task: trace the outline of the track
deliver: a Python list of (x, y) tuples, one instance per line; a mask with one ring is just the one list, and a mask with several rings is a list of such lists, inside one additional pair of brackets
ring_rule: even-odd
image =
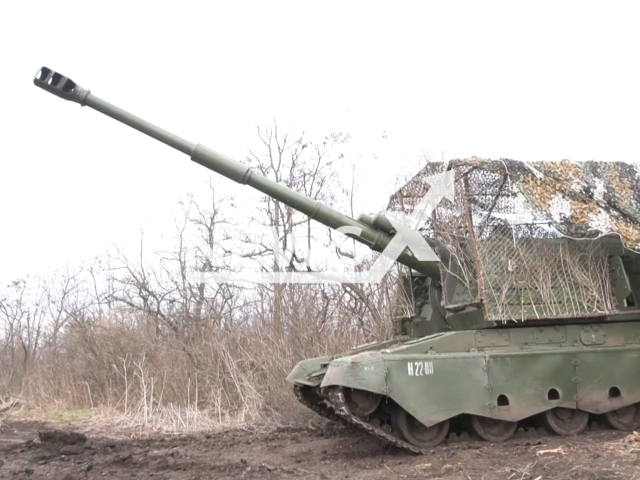
[[(467, 431), (450, 432), (444, 442), (430, 449), (422, 449), (405, 441), (375, 425), (351, 413), (346, 401), (342, 387), (334, 387), (329, 394), (329, 400), (323, 399), (307, 388), (293, 387), (299, 401), (308, 408), (327, 419), (351, 425), (391, 445), (416, 454), (431, 454), (440, 449), (445, 449), (449, 446), (466, 446), (470, 447), (492, 443), (477, 438), (474, 434)], [(545, 444), (558, 436), (551, 433), (544, 427), (524, 427), (520, 426), (514, 435), (509, 440), (500, 443), (509, 446), (524, 446)], [(585, 431), (615, 430), (596, 421), (591, 421)]]
[(337, 414), (329, 402), (316, 395), (310, 388), (294, 386), (294, 393), (299, 402), (317, 414), (332, 421), (340, 422), (344, 424), (349, 424), (350, 422), (344, 416)]

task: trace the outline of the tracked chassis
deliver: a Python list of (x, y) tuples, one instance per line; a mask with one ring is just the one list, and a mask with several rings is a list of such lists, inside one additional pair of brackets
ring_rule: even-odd
[(304, 405), (327, 418), (351, 424), (396, 446), (417, 453), (423, 453), (439, 444), (472, 434), (483, 440), (499, 442), (520, 438), (524, 441), (533, 441), (546, 431), (562, 435), (576, 435), (587, 429), (590, 421), (621, 430), (631, 430), (640, 427), (640, 381), (640, 321), (575, 325), (561, 325), (440, 333), (416, 340), (367, 346), (343, 356), (307, 360), (298, 364), (289, 377), (297, 397)]

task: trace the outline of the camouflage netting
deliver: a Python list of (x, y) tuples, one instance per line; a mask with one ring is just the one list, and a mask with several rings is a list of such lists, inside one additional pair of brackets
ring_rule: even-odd
[(593, 316), (614, 313), (620, 306), (614, 297), (609, 271), (609, 249), (612, 243), (620, 242), (629, 249), (640, 253), (640, 165), (617, 162), (523, 162), (511, 160), (486, 160), (475, 158), (429, 164), (391, 198), (388, 209), (411, 212), (429, 189), (427, 177), (452, 168), (455, 173), (455, 203), (443, 201), (423, 228), (423, 233), (436, 239), (441, 265), (444, 304), (447, 309), (453, 310), (471, 305), (484, 306), (488, 320), (519, 320)]

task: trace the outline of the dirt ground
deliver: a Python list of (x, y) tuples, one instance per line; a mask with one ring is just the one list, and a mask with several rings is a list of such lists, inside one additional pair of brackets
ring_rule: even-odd
[[(414, 455), (386, 445), (362, 433), (329, 423), (313, 428), (281, 428), (259, 433), (236, 429), (220, 433), (183, 436), (148, 436), (144, 438), (111, 438), (104, 433), (88, 432), (86, 438), (51, 438), (38, 433), (51, 429), (51, 424), (6, 421), (0, 425), (0, 479), (49, 479), (58, 480), (147, 478), (173, 480), (238, 479), (319, 479), (378, 479), (413, 478), (450, 480), (503, 479), (513, 480), (574, 479), (604, 480), (609, 479), (640, 479), (640, 435), (609, 431), (594, 431), (573, 438), (547, 437), (543, 444), (522, 446), (489, 444), (476, 442), (455, 444), (438, 447), (428, 455)], [(68, 432), (78, 430), (72, 425), (54, 425)]]

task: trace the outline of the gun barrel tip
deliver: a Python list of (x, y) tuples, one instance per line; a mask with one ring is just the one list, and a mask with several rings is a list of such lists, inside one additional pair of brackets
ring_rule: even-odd
[(36, 72), (34, 76), (34, 82), (38, 81), (42, 82), (46, 80), (46, 79), (52, 72), (53, 71), (45, 66), (41, 66)]

